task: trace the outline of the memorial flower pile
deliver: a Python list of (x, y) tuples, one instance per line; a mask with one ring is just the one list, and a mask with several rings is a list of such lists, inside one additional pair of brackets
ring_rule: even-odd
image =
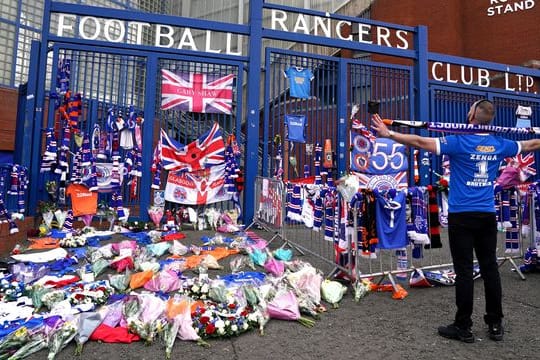
[[(31, 329), (23, 325), (28, 316), (13, 323), (14, 331), (0, 339), (0, 358), (20, 359), (40, 350), (48, 351), (47, 359), (54, 359), (63, 348), (72, 341), (76, 344), (76, 353), (81, 354), (85, 343), (90, 340), (127, 343), (140, 340), (151, 345), (158, 337), (164, 342), (166, 358), (170, 358), (176, 340), (194, 341), (201, 345), (209, 345), (208, 339), (238, 336), (248, 331), (257, 330), (262, 335), (268, 321), (272, 319), (295, 321), (311, 328), (322, 312), (327, 311), (322, 301), (337, 304), (343, 294), (342, 289), (328, 287), (321, 293), (324, 283), (322, 274), (308, 263), (292, 259), (292, 251), (285, 249), (270, 251), (264, 239), (250, 240), (241, 234), (226, 240), (221, 235), (215, 239), (204, 239), (203, 245), (189, 244), (177, 239), (169, 241), (139, 233), (121, 241), (111, 241), (111, 236), (95, 236), (88, 228), (86, 247), (73, 247), (66, 242), (60, 245), (67, 248), (62, 257), (39, 263), (16, 263), (12, 267), (23, 281), (19, 281), (15, 274), (5, 274), (0, 280), (0, 301), (11, 303), (27, 296), (28, 309), (42, 324)], [(229, 255), (231, 274), (212, 277), (212, 271), (216, 269), (224, 270), (221, 261)]]

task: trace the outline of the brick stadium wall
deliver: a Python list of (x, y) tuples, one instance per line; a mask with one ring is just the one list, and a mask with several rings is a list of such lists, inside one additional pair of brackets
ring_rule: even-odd
[(4, 88), (0, 88), (0, 151), (14, 151), (16, 121), (18, 97), (18, 91), (13, 89)]
[[(371, 18), (380, 21), (411, 26), (424, 25), (428, 27), (428, 42), (429, 50), (433, 52), (513, 65), (521, 65), (531, 60), (540, 60), (540, 32), (538, 27), (540, 16), (540, 0), (508, 0), (503, 2), (499, 0), (484, 0), (480, 1), (458, 0), (435, 1), (431, 0), (375, 0), (372, 5)], [(514, 6), (514, 2), (532, 7), (528, 10), (518, 11), (510, 13), (488, 16), (489, 6), (506, 5)], [(377, 57), (378, 61), (385, 57)]]

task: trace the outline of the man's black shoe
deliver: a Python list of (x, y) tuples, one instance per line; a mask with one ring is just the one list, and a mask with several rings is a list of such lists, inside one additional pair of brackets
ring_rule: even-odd
[(497, 323), (499, 324), (489, 324), (489, 337), (490, 339), (495, 341), (499, 341), (503, 340), (504, 330), (504, 329), (501, 323)]
[(458, 327), (454, 324), (446, 326), (440, 326), (438, 329), (438, 334), (446, 338), (458, 340), (468, 343), (473, 343), (475, 340), (474, 336), (470, 329), (463, 329)]

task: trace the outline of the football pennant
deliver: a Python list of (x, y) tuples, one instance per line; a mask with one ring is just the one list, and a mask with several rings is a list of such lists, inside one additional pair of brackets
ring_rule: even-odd
[(215, 74), (193, 73), (184, 73), (176, 74), (168, 70), (162, 69), (162, 97), (161, 110), (168, 110), (172, 109), (189, 112), (206, 113), (215, 113), (232, 114), (233, 85), (234, 75), (231, 74), (221, 77)]
[(161, 161), (164, 169), (178, 171), (193, 171), (202, 169), (224, 163), (225, 159), (225, 145), (223, 139), (221, 129), (216, 121), (209, 131), (200, 136), (197, 140), (187, 145), (183, 145), (169, 137), (165, 131), (161, 129), (160, 141), (161, 143)]
[(233, 195), (225, 190), (225, 163), (211, 168), (199, 170), (191, 172), (169, 172), (165, 189), (165, 200), (176, 203), (187, 205), (199, 205), (215, 203), (232, 199)]

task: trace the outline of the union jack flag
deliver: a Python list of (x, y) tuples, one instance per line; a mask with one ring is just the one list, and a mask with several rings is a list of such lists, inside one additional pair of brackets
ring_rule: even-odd
[(531, 176), (536, 176), (535, 159), (535, 155), (532, 151), (528, 153), (521, 153), (517, 155), (513, 158), (505, 158), (507, 164), (512, 164), (514, 161), (514, 165), (520, 172), (520, 176), (523, 182), (524, 181)]
[(223, 139), (221, 129), (216, 121), (209, 131), (200, 136), (197, 140), (185, 145), (182, 144), (170, 138), (165, 131), (161, 129), (160, 141), (161, 145), (161, 162), (165, 170), (183, 171), (181, 170), (193, 171), (211, 167), (225, 162), (225, 145)]
[(215, 113), (232, 114), (233, 85), (234, 75), (230, 74), (222, 77), (214, 74), (190, 73), (184, 73), (176, 74), (162, 68), (162, 98), (161, 109), (164, 110), (174, 109), (184, 111), (202, 113)]

